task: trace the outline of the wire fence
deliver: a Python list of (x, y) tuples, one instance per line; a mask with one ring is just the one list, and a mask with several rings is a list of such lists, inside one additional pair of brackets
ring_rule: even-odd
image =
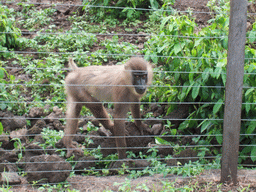
[[(158, 123), (148, 124), (152, 128), (160, 123), (161, 131), (156, 129), (147, 135), (136, 135), (136, 130), (132, 127), (128, 135), (125, 136), (127, 143), (126, 149), (132, 152), (127, 156), (136, 160), (141, 160), (152, 164), (145, 164), (134, 167), (126, 167), (125, 170), (159, 170), (155, 172), (160, 174), (163, 169), (172, 170), (176, 173), (174, 168), (199, 167), (219, 169), (221, 157), (220, 153), (222, 146), (219, 142), (222, 138), (222, 133), (218, 134), (203, 134), (200, 130), (196, 130), (192, 135), (188, 134), (184, 134), (180, 135), (176, 133), (172, 134), (172, 126), (178, 126), (171, 124), (169, 128), (166, 121), (179, 123), (197, 121), (202, 122), (195, 126), (195, 129), (200, 129), (203, 122), (209, 121), (208, 127), (213, 126), (215, 122), (222, 122), (224, 118), (212, 117), (192, 118), (189, 114), (185, 117), (178, 117), (173, 114), (164, 116), (154, 117), (132, 118), (131, 117), (119, 118), (111, 117), (112, 120), (124, 120), (131, 123), (137, 120), (141, 120), (146, 123), (152, 121)], [(64, 124), (65, 120), (69, 119), (82, 121), (109, 120), (105, 118), (96, 118), (88, 116), (83, 116), (76, 118), (68, 118), (64, 116), (65, 111), (61, 111), (58, 115), (48, 112), (46, 116), (40, 115), (32, 116), (24, 113), (22, 117), (16, 116), (9, 116), (0, 112), (0, 119), (4, 125), (9, 126), (18, 127), (19, 122), (14, 122), (20, 119), (29, 120), (32, 125), (24, 125), (18, 128), (26, 128), (25, 132), (15, 131), (8, 136), (4, 134), (0, 135), (0, 140), (4, 149), (5, 154), (12, 157), (13, 162), (6, 162), (2, 157), (0, 164), (6, 166), (10, 165), (22, 167), (40, 163), (31, 161), (30, 158), (40, 154), (56, 154), (62, 158), (62, 160), (56, 159), (49, 161), (43, 161), (41, 158), (40, 164), (62, 164), (65, 157), (66, 147), (57, 142), (63, 135), (63, 126), (58, 139), (56, 133), (40, 133), (26, 132), (33, 128), (38, 120), (42, 120), (48, 122), (42, 126), (50, 125), (55, 131)], [(106, 153), (111, 156), (117, 150), (122, 148), (111, 144), (115, 142), (115, 138), (123, 138), (123, 136), (106, 135), (104, 131), (94, 131), (97, 133), (91, 134), (89, 130), (90, 126), (83, 124), (79, 134), (65, 134), (74, 137), (82, 149), (88, 154), (93, 153), (97, 156), (100, 150), (106, 157)], [(88, 173), (89, 167), (93, 171), (102, 173), (110, 163), (125, 161), (113, 157), (109, 159), (101, 156), (98, 159), (82, 158), (76, 155), (67, 161), (72, 165), (72, 169), (39, 170), (33, 171), (27, 168), (25, 170), (26, 174), (33, 173), (56, 173), (73, 172), (78, 174), (83, 173)], [(22, 36), (31, 35), (41, 36), (42, 35), (87, 35), (104, 36), (163, 37), (167, 37), (187, 39), (223, 39), (228, 36), (206, 36), (200, 37), (194, 36), (172, 35), (110, 33), (79, 33), (63, 32), (21, 31)], [(142, 101), (140, 102), (71, 102), (74, 104), (95, 104), (99, 103), (108, 104), (139, 104), (147, 106), (147, 110), (153, 105), (167, 106), (176, 105), (192, 105), (196, 107), (203, 105), (223, 105), (224, 101), (220, 102), (180, 101), (182, 102), (166, 101)], [(154, 11), (184, 14), (186, 13), (215, 15), (218, 12), (185, 11), (120, 7), (65, 4), (55, 4), (32, 2), (22, 2), (25, 5), (47, 5), (55, 7), (60, 6), (95, 8), (114, 9), (130, 9), (140, 11)], [(10, 92), (17, 87), (22, 87), (26, 89), (41, 87), (65, 87), (64, 83), (19, 83), (4, 82), (0, 83), (0, 87), (4, 87)], [(82, 52), (34, 51), (0, 50), (0, 53), (7, 53), (21, 55), (29, 55), (46, 54), (47, 56), (58, 55), (85, 55), (89, 56), (93, 53)], [(57, 101), (47, 100), (41, 101), (37, 99), (15, 101), (10, 99), (6, 100), (1, 98), (0, 105), (16, 104), (28, 106), (53, 104), (52, 105), (62, 104), (65, 105), (68, 101)], [(154, 82), (149, 88), (166, 88), (170, 89), (177, 88), (201, 88), (224, 90), (225, 86), (219, 85), (184, 85), (158, 84), (158, 82)], [(152, 57), (171, 59), (208, 60), (222, 60), (227, 58), (211, 57), (175, 56), (160, 55), (146, 55)], [(153, 69), (153, 74), (183, 74), (187, 75), (194, 74), (218, 74), (218, 72), (186, 71), (178, 71)], [(36, 71), (43, 70), (56, 71), (51, 67), (26, 67), (5, 65), (7, 61), (1, 61), (5, 63), (0, 68), (7, 70), (34, 70)], [(127, 57), (139, 56), (136, 54), (109, 54), (97, 53), (97, 56), (103, 56), (112, 57), (116, 56)], [(256, 147), (254, 143), (239, 144), (241, 150), (247, 147), (251, 148)], [(256, 159), (252, 151), (251, 155), (239, 155), (239, 159)], [(255, 168), (255, 162), (241, 163), (239, 165), (245, 167)], [(1, 4), (11, 5), (12, 4), (20, 5), (21, 2), (14, 1), (0, 1)], [(43, 138), (45, 143), (35, 142), (28, 142), (31, 138), (35, 139), (37, 137)], [(113, 85), (104, 85), (82, 84), (65, 86), (105, 86), (112, 87)], [(247, 133), (241, 133), (240, 136), (248, 138), (256, 136), (253, 132)], [(245, 122), (252, 122), (256, 121), (253, 116), (240, 119)], [(200, 138), (212, 138), (210, 142), (196, 143)], [(8, 168), (9, 172), (22, 174), (24, 170), (19, 171)], [(244, 101), (242, 106), (255, 105), (256, 103)], [(63, 67), (57, 70), (65, 73), (71, 69)], [(255, 86), (244, 85), (242, 89), (255, 89)], [(244, 59), (250, 62), (256, 60), (256, 57), (249, 57)], [(245, 75), (255, 75), (256, 73), (252, 72), (244, 72)], [(164, 167), (159, 166), (156, 161), (165, 163)], [(54, 121), (59, 121), (62, 125), (54, 125)], [(0, 34), (11, 34), (14, 32), (0, 32)], [(86, 167), (80, 166), (79, 163), (87, 163)], [(81, 146), (81, 137), (86, 146)], [(168, 134), (162, 134), (164, 129), (168, 131)], [(47, 184), (55, 184), (59, 182), (47, 182)], [(256, 13), (248, 13), (249, 16), (254, 16)], [(120, 85), (124, 87), (129, 87), (132, 85)], [(245, 38), (250, 39), (255, 37), (248, 36)], [(172, 153), (177, 150), (181, 154)], [(158, 151), (158, 156), (153, 153)], [(194, 176), (183, 177), (184, 178), (190, 178)], [(18, 187), (22, 184), (14, 185), (12, 185)], [(222, 76), (227, 74), (221, 72)], [(22, 183), (23, 186), (30, 185)], [(44, 127), (40, 127), (41, 132)], [(99, 138), (103, 141), (98, 142)], [(134, 145), (143, 143), (139, 146)], [(33, 64), (30, 61), (28, 65)], [(109, 142), (111, 145), (105, 145)], [(106, 166), (99, 166), (102, 164)], [(117, 168), (120, 170), (124, 168)], [(22, 158), (18, 155), (21, 154)]]

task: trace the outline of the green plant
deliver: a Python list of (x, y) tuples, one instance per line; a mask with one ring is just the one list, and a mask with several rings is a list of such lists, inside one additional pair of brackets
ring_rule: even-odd
[(99, 0), (89, 1), (87, 0), (83, 2), (86, 6), (84, 8), (85, 10), (87, 5), (106, 6), (125, 7), (124, 9), (120, 8), (114, 9), (102, 8), (94, 9), (93, 8), (91, 13), (96, 13), (96, 17), (99, 19), (102, 19), (106, 13), (114, 17), (124, 18), (128, 20), (133, 20), (138, 19), (143, 12), (140, 10), (136, 10), (136, 8), (147, 8), (158, 9), (161, 3), (161, 1), (155, 0), (149, 0), (151, 1), (145, 0), (120, 0), (116, 2), (114, 2), (107, 0)]
[(112, 185), (117, 186), (121, 186), (117, 189), (120, 191), (125, 191), (126, 192), (131, 191), (131, 180), (126, 178), (125, 177), (125, 182), (121, 183), (118, 183), (116, 182)]
[(74, 189), (72, 190), (68, 188), (71, 185), (67, 182), (64, 182), (60, 183), (52, 185), (48, 184), (44, 184), (40, 187), (37, 189), (42, 190), (47, 190), (48, 192), (57, 191), (63, 191), (74, 192), (78, 192), (78, 190)]
[[(154, 101), (169, 102), (202, 102), (202, 104), (194, 105), (190, 107), (190, 114), (186, 121), (181, 123), (178, 130), (185, 134), (193, 134), (197, 128), (202, 133), (217, 136), (213, 137), (207, 137), (207, 141), (216, 141), (222, 145), (222, 121), (224, 113), (224, 88), (226, 81), (226, 71), (228, 40), (229, 19), (226, 15), (229, 9), (229, 5), (228, 1), (220, 1), (221, 6), (214, 1), (208, 3), (213, 10), (219, 13), (209, 21), (209, 25), (203, 28), (197, 33), (194, 32), (197, 26), (193, 18), (188, 15), (163, 15), (160, 19), (160, 29), (155, 33), (159, 34), (151, 37), (147, 42), (144, 51), (147, 59), (151, 60), (160, 66), (161, 71), (155, 75), (155, 85), (160, 86), (156, 89), (151, 88), (152, 95), (150, 99), (154, 98)], [(255, 112), (255, 107), (249, 104), (254, 102), (255, 98), (255, 93), (253, 88), (245, 90), (245, 94), (243, 99), (247, 104), (243, 105), (244, 116), (251, 118)], [(252, 44), (255, 40), (255, 23), (252, 31), (247, 32), (249, 37), (245, 53), (247, 58), (254, 58), (256, 53), (254, 46)], [(248, 122), (244, 122), (240, 133), (250, 134), (256, 132), (256, 125), (253, 120)], [(245, 72), (250, 73), (255, 73), (255, 59), (247, 61), (246, 59)], [(244, 84), (249, 87), (255, 87), (255, 82), (251, 75), (245, 75)], [(254, 139), (248, 140), (250, 136), (246, 135), (241, 138), (247, 143), (255, 144)], [(253, 154), (256, 148), (248, 147), (243, 150), (248, 154), (248, 149)], [(174, 105), (170, 105), (167, 114), (175, 109)], [(203, 102), (209, 102), (204, 105)]]
[(23, 14), (24, 18), (20, 20), (19, 21), (18, 23), (23, 26), (23, 28), (29, 29), (32, 30), (42, 27), (50, 23), (52, 20), (53, 19), (48, 16), (52, 16), (56, 9), (49, 8), (37, 10), (35, 9), (37, 8), (33, 7), (29, 9), (28, 10), (24, 16)]
[(64, 132), (60, 130), (61, 131), (52, 130), (49, 128), (43, 128), (42, 133), (41, 131), (42, 137), (45, 141), (46, 142), (42, 144), (38, 144), (45, 149), (50, 146), (54, 148), (55, 148), (55, 144), (64, 136)]
[[(19, 43), (18, 38), (21, 34), (21, 33), (20, 29), (16, 27), (15, 23), (15, 19), (11, 14), (12, 10), (11, 12), (6, 6), (1, 6), (0, 9), (0, 49), (1, 51), (5, 51), (4, 47), (6, 47), (9, 49), (13, 48), (17, 48), (19, 47)], [(0, 56), (2, 56), (6, 57), (8, 55), (9, 57), (9, 54), (4, 53), (0, 53)]]
[(12, 141), (14, 141), (14, 145), (13, 143), (15, 149), (19, 152), (18, 155), (19, 162), (22, 158), (23, 156), (23, 152), (24, 153), (26, 148), (25, 147), (22, 143), (20, 139), (21, 138), (13, 138)]

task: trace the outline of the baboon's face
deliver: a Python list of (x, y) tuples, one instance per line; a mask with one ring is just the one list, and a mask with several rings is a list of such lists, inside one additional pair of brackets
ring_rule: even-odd
[(137, 72), (132, 72), (133, 79), (133, 83), (135, 90), (138, 94), (144, 94), (145, 90), (146, 92), (147, 86), (148, 75), (147, 71), (135, 71)]

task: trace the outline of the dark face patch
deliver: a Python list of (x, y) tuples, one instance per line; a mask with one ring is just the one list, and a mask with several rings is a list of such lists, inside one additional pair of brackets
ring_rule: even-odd
[(148, 74), (147, 71), (135, 71), (137, 72), (132, 72), (133, 78), (133, 84), (137, 93), (139, 94), (143, 94), (146, 90), (147, 86), (147, 82), (148, 78), (147, 79)]

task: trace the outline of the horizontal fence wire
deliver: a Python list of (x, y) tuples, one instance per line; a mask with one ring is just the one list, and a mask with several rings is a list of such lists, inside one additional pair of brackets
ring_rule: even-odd
[[(143, 37), (147, 36), (154, 37), (172, 37), (188, 39), (222, 39), (227, 38), (229, 37), (224, 35), (220, 36), (205, 36), (201, 37), (197, 36), (192, 36), (174, 35), (165, 35), (149, 34), (145, 33), (141, 34), (140, 33), (136, 34), (115, 33), (74, 33), (69, 31), (63, 32), (43, 32), (39, 31), (31, 32), (25, 31), (22, 31), (18, 32), (0, 32), (0, 34), (14, 34), (31, 35), (35, 35), (39, 36), (44, 35), (84, 35), (103, 36), (122, 36)], [(249, 37), (248, 35), (247, 39), (254, 39), (254, 37)], [(256, 35), (256, 32), (252, 32), (250, 33), (255, 33)]]
[[(136, 85), (106, 85), (102, 84), (98, 85), (90, 84), (39, 84), (41, 83), (37, 84), (38, 83), (32, 84), (15, 83), (10, 84), (0, 83), (0, 85), (7, 86), (25, 86), (29, 87), (34, 86), (41, 86), (46, 87), (50, 86), (61, 87), (65, 86), (72, 87), (136, 87)], [(197, 86), (193, 86), (175, 85), (150, 85), (145, 87), (154, 87), (171, 88), (184, 88), (182, 87), (191, 88), (195, 87), (208, 88), (215, 88), (222, 89), (226, 87), (224, 86), (200, 86), (202, 85)], [(247, 88), (255, 88), (253, 87), (244, 87)], [(138, 85), (137, 85), (138, 87), (140, 86)]]
[[(188, 13), (203, 14), (201, 13), (208, 14), (220, 14), (216, 12), (208, 12), (192, 11), (187, 11), (171, 10), (155, 9), (139, 8), (125, 7), (109, 6), (91, 5), (86, 5), (80, 4), (82, 5), (76, 4), (58, 4), (60, 3), (54, 4), (47, 3), (31, 2), (23, 2), (23, 4), (32, 5), (41, 5), (56, 6), (65, 6), (78, 7), (95, 8), (113, 9), (124, 9), (129, 10), (146, 11), (156, 11), (165, 12), (169, 12), (174, 13), (172, 12), (181, 13)], [(7, 4), (19, 4), (22, 2), (11, 1), (13, 2), (4, 2)]]
[[(51, 117), (47, 118), (46, 116), (46, 118), (24, 117), (24, 119), (35, 120), (48, 120), (46, 119), (54, 120), (63, 120), (67, 119), (78, 120), (82, 119), (85, 120), (95, 120), (93, 119), (100, 120), (108, 120), (108, 118), (65, 118), (67, 117), (59, 118), (60, 117), (56, 118)], [(193, 119), (171, 118), (161, 118), (162, 121), (168, 120), (169, 121), (183, 121), (187, 120), (192, 121), (204, 121), (202, 120), (209, 121), (223, 121), (223, 119), (210, 119), (212, 118), (206, 119)], [(14, 117), (0, 117), (0, 119), (18, 119), (20, 118)], [(144, 121), (149, 120), (151, 121), (151, 119), (138, 118), (131, 118), (134, 120), (140, 120)], [(125, 118), (111, 118), (114, 120), (129, 120), (131, 119)], [(254, 121), (256, 120), (252, 120), (246, 119), (243, 121)], [(158, 121), (161, 119), (152, 119), (154, 121)]]
[[(172, 101), (168, 102), (102, 102), (98, 101), (100, 102), (71, 102), (69, 103), (78, 104), (100, 104), (98, 103), (107, 104), (134, 104), (151, 105), (182, 105), (212, 105), (219, 104), (217, 105), (224, 104), (224, 102), (170, 102)], [(5, 104), (67, 104), (68, 102), (63, 101), (58, 102), (48, 101), (11, 101), (0, 101), (0, 103)], [(252, 103), (248, 102), (249, 103), (242, 103), (242, 105), (255, 105), (256, 103)]]
[[(37, 86), (48, 87), (53, 86), (58, 87), (62, 87), (66, 86), (71, 87), (136, 87), (136, 85), (106, 85), (100, 84), (102, 85), (84, 84), (44, 84), (36, 83), (32, 84), (16, 83), (7, 84), (3, 83), (0, 83), (0, 85), (5, 86), (28, 86), (26, 87)], [(224, 86), (204, 86), (200, 85), (196, 86), (175, 85), (149, 85), (145, 87), (149, 87), (172, 88), (192, 88), (196, 87), (203, 88), (210, 88), (223, 89), (226, 87)], [(243, 86), (243, 89), (248, 89), (253, 88), (255, 89), (256, 87), (252, 86)]]
[[(199, 135), (201, 134), (187, 135), (173, 135), (167, 134), (169, 135), (131, 135), (133, 136), (129, 135), (125, 136), (127, 138), (150, 138), (155, 137), (162, 138), (160, 137), (169, 138), (176, 138), (176, 137), (180, 138), (182, 137), (186, 138), (193, 137), (191, 138), (198, 137), (218, 137), (223, 135), (221, 134), (205, 134)], [(107, 138), (121, 138), (124, 136), (108, 136), (90, 135), (72, 134), (66, 134), (66, 136), (73, 136), (73, 137), (77, 136), (81, 137), (82, 136), (86, 138), (99, 138), (99, 137), (104, 139)], [(45, 134), (21, 134), (20, 137), (24, 137), (28, 136), (32, 137), (39, 136), (44, 136)], [(240, 134), (240, 136), (256, 136), (256, 134)], [(248, 145), (239, 145), (242, 146), (249, 146), (256, 147), (256, 144), (252, 144)], [(6, 138), (7, 135), (0, 135), (0, 138)], [(48, 136), (55, 136), (55, 134), (46, 134)], [(213, 146), (211, 145), (199, 145), (202, 146)], [(182, 147), (186, 147), (187, 145), (185, 146), (179, 146)], [(195, 146), (194, 144), (193, 146)]]
[[(116, 56), (133, 57), (139, 56), (135, 54), (103, 54), (93, 53), (83, 52), (85, 53), (79, 52), (46, 52), (28, 51), (0, 51), (0, 53), (8, 53), (25, 54), (48, 54), (71, 55), (90, 55), (107, 56)], [(208, 59), (218, 60), (222, 60), (227, 58), (208, 57), (201, 57), (183, 56), (168, 56), (150, 55), (146, 55), (144, 56), (150, 57), (163, 58), (180, 59), (187, 59), (196, 60), (203, 59), (210, 60)], [(245, 58), (245, 60), (255, 60), (256, 58)]]
[[(177, 13), (184, 13), (203, 14), (220, 14), (220, 12), (215, 12), (195, 11), (191, 10), (185, 11), (176, 10), (172, 9), (172, 10), (159, 9), (155, 9), (149, 8), (151, 9), (145, 8), (138, 8), (126, 7), (108, 6), (95, 5), (81, 4), (82, 5), (76, 4), (71, 4), (59, 3), (53, 4), (55, 3), (30, 2), (24, 2), (10, 1), (12, 2), (6, 1), (5, 4), (16, 4), (35, 5), (41, 5), (56, 6), (62, 6), (79, 7), (94, 8), (113, 9), (119, 9), (143, 11), (155, 11)], [(256, 13), (246, 13), (249, 15), (256, 15)], [(226, 12), (227, 15), (229, 15), (229, 12)]]
[[(175, 71), (157, 70), (153, 69), (153, 73), (168, 73), (185, 74), (217, 74), (226, 75), (226, 72), (220, 72), (222, 73), (214, 72), (196, 71)], [(22, 67), (18, 66), (20, 67), (1, 66), (0, 68), (7, 69), (28, 70), (40, 70), (55, 71), (55, 69), (48, 67)], [(73, 71), (72, 69), (68, 68), (61, 68), (58, 70), (63, 71)], [(255, 73), (251, 72), (244, 72), (244, 75), (256, 75), (256, 71)], [(85, 68), (84, 70), (98, 71), (101, 69), (87, 69), (85, 66), (86, 70)], [(33, 65), (35, 63), (28, 62), (28, 64), (32, 64)], [(82, 70), (84, 69), (83, 68), (79, 68)], [(132, 71), (130, 70), (124, 70), (127, 71)], [(145, 56), (144, 54), (143, 56)], [(256, 61), (256, 58), (255, 59)]]

